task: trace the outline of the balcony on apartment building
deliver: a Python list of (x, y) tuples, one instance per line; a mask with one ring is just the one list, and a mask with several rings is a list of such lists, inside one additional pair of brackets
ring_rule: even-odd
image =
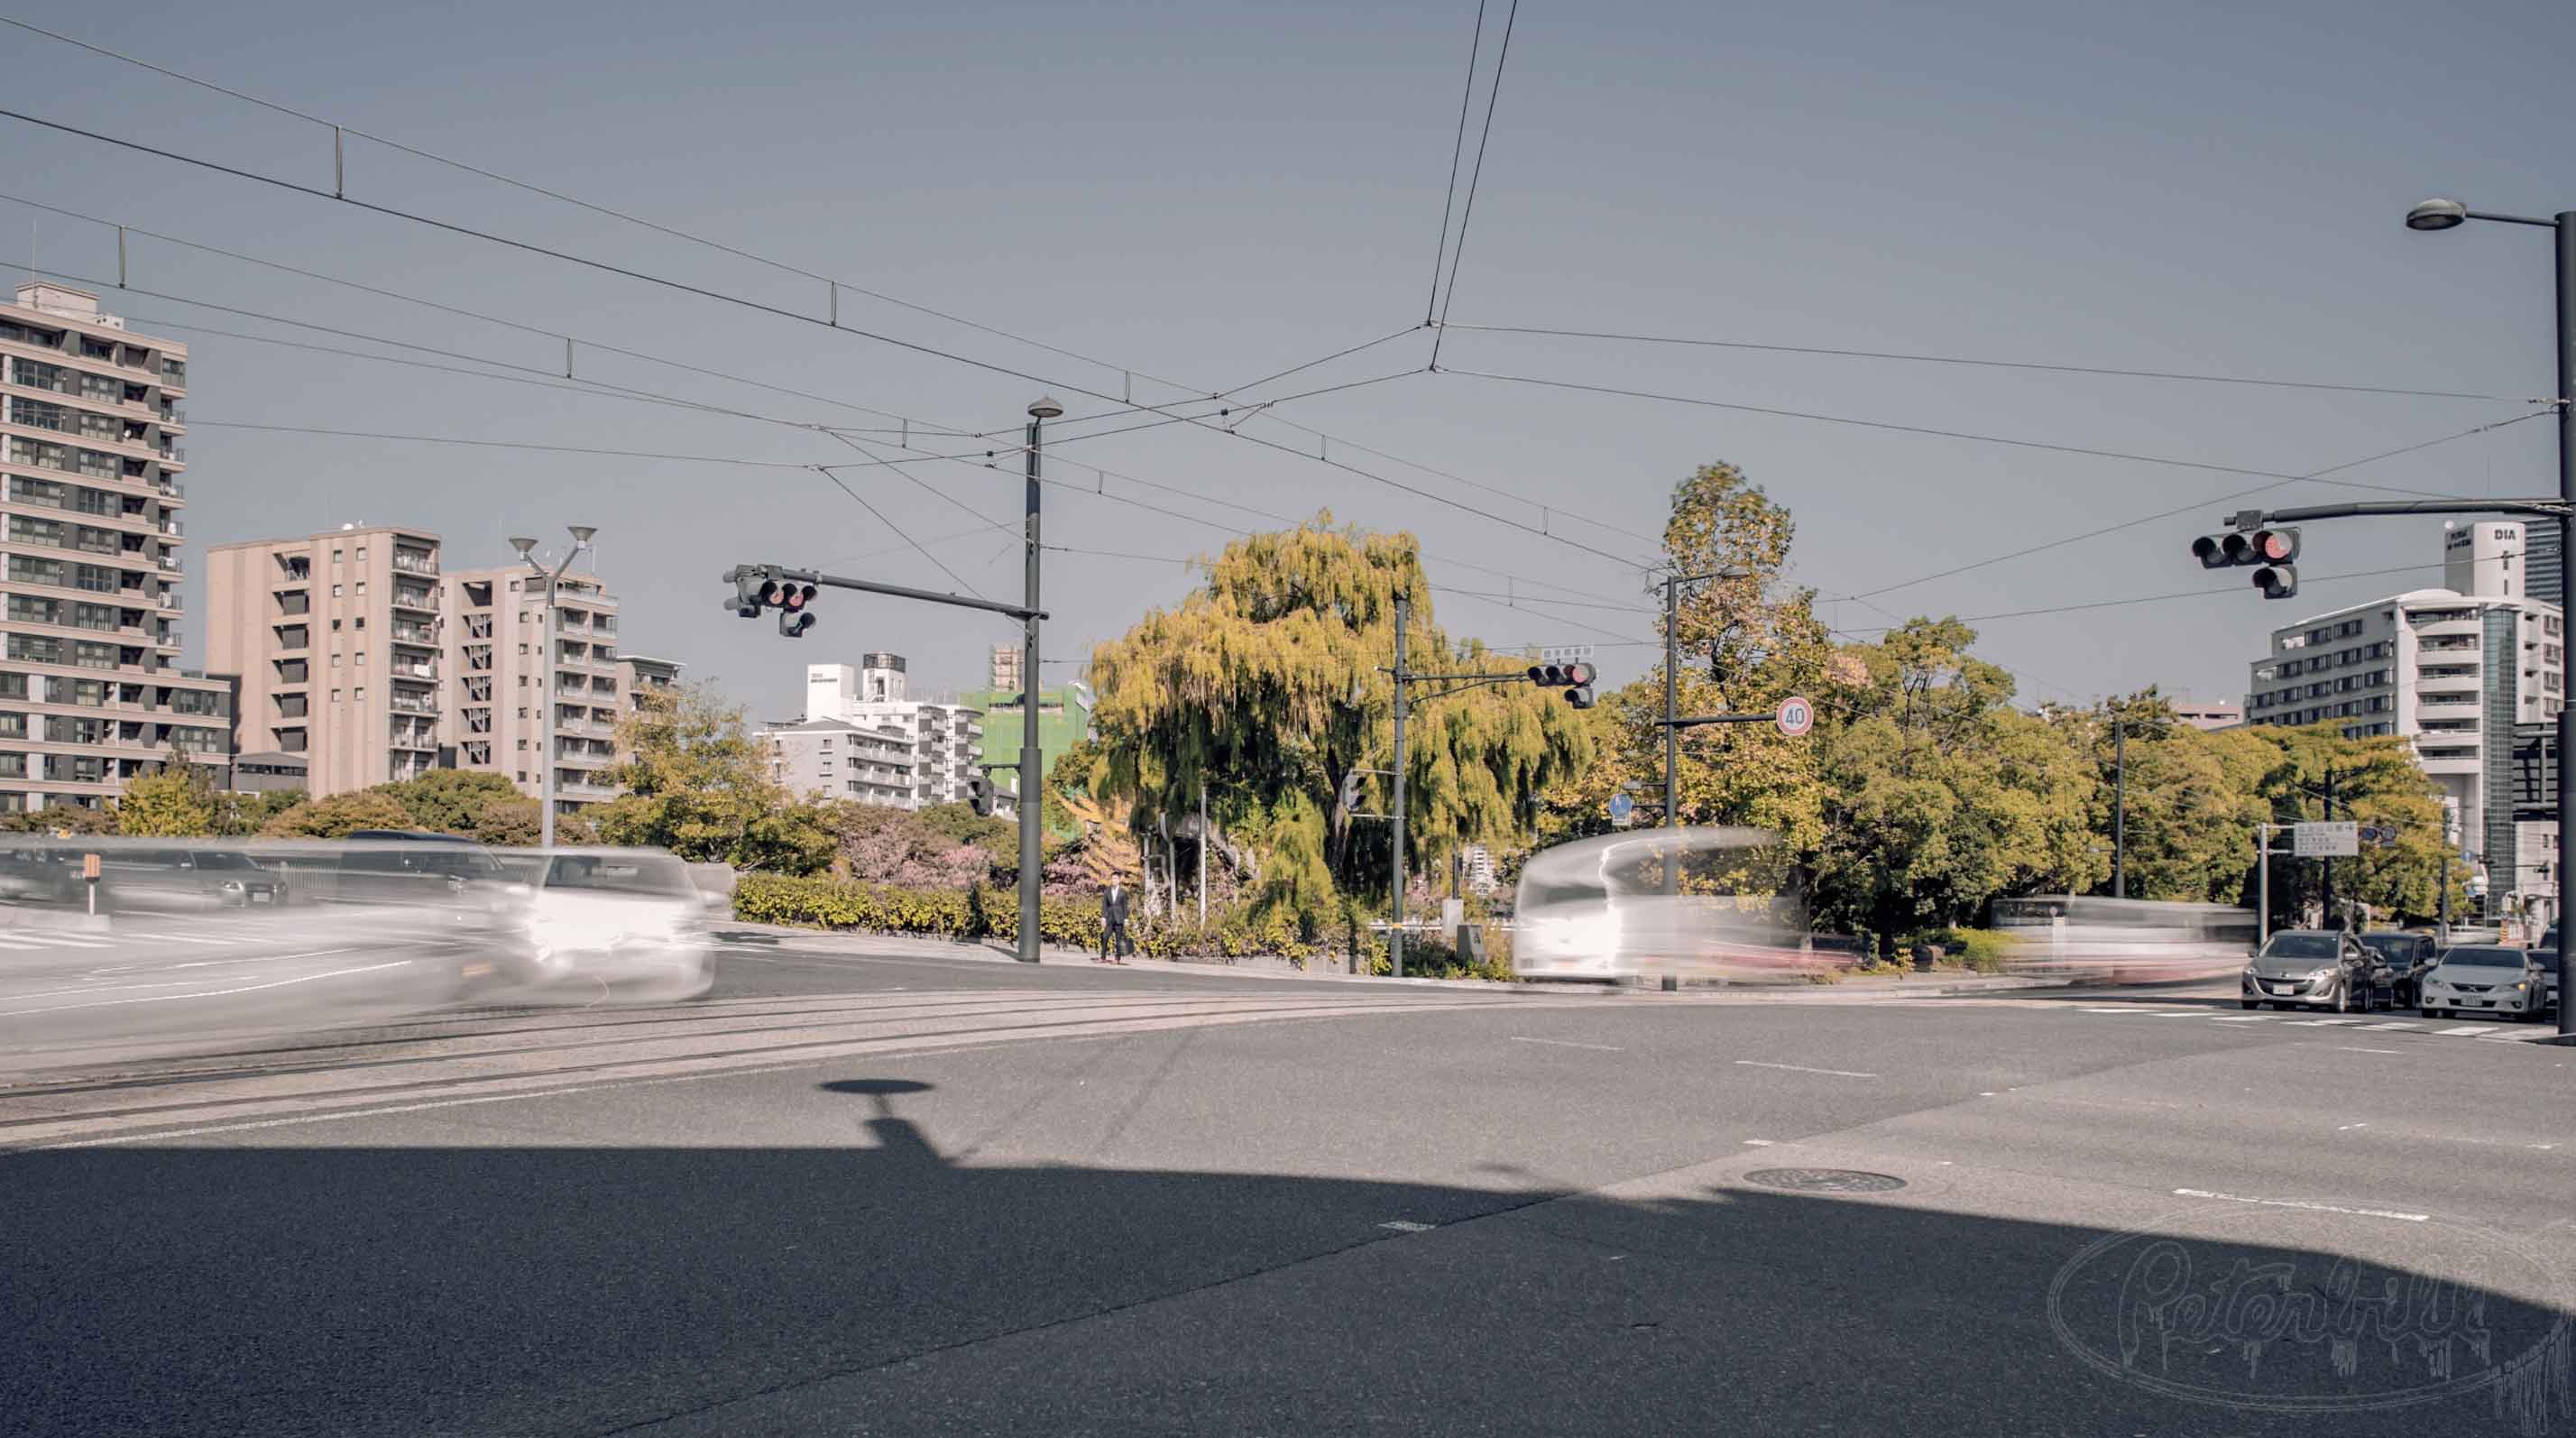
[(411, 620), (395, 619), (390, 627), (390, 635), (394, 643), (436, 648), (440, 642), (436, 626)]
[(2482, 678), (2478, 667), (2454, 663), (2437, 668), (2428, 666), (2419, 670), (2415, 686), (2425, 702), (2432, 702), (2436, 695), (2455, 700), (2465, 697), (2473, 701), (2482, 689)]
[(435, 716), (440, 710), (433, 695), (409, 692), (398, 688), (391, 691), (388, 697), (388, 706), (396, 712), (429, 715)]
[(392, 590), (391, 603), (396, 608), (435, 613), (438, 607), (438, 594), (436, 589), (428, 586), (397, 583)]
[(402, 573), (435, 576), (439, 571), (434, 551), (397, 544), (393, 551), (392, 565), (395, 570)]

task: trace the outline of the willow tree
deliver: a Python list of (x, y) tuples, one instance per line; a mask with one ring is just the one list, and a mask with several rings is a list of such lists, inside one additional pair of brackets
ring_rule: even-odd
[[(1356, 818), (1341, 800), (1345, 775), (1391, 767), (1393, 663), (1396, 601), (1409, 600), (1408, 665), (1433, 673), (1520, 669), (1531, 661), (1452, 642), (1437, 625), (1415, 539), (1334, 526), (1328, 515), (1298, 528), (1246, 537), (1206, 563), (1204, 583), (1173, 609), (1150, 612), (1124, 636), (1095, 648), (1090, 669), (1100, 699), (1092, 717), (1100, 746), (1092, 792), (1106, 799), (1132, 799), (1139, 833), (1191, 832), (1203, 784), (1213, 821), (1257, 857), (1260, 901), (1314, 910), (1338, 892), (1372, 892), (1382, 883), (1388, 854), (1382, 825)], [(1512, 843), (1527, 836), (1541, 791), (1591, 761), (1587, 726), (1556, 692), (1513, 683), (1432, 697), (1418, 687), (1408, 735), (1408, 858), (1415, 866), (1438, 865), (1465, 843)], [(1369, 776), (1362, 804), (1373, 812), (1386, 793), (1383, 777)]]

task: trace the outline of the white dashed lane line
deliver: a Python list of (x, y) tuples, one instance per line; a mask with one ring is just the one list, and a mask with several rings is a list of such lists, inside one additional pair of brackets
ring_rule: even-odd
[[(2348, 1028), (2355, 1034), (2367, 1032), (2409, 1032), (2431, 1037), (2471, 1037), (2486, 1041), (2521, 1042), (2533, 1037), (2533, 1031), (2512, 1022), (2471, 1023), (2445, 1027), (2431, 1027), (2428, 1021), (2390, 1019), (2374, 1022), (2364, 1016), (2341, 1016), (2310, 1018), (2289, 1018), (2277, 1013), (2218, 1014), (2204, 1009), (2183, 1010), (2166, 1008), (2086, 1006), (2065, 1011), (2102, 1015), (2139, 1015), (2168, 1018), (2198, 1018), (2212, 1023), (2233, 1024), (2280, 1023), (2287, 1027)], [(2399, 1053), (2403, 1051), (2342, 1046), (2352, 1051), (2376, 1053)]]

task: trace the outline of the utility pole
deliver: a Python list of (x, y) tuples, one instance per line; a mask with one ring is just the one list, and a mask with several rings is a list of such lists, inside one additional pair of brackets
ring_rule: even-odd
[(1392, 886), (1391, 920), (1388, 936), (1392, 972), (1395, 977), (1403, 977), (1403, 926), (1405, 919), (1406, 716), (1408, 707), (1406, 653), (1406, 633), (1409, 616), (1409, 598), (1400, 594), (1395, 598), (1395, 627), (1393, 705), (1393, 772), (1391, 780)]
[(2269, 877), (2271, 850), (2271, 833), (2275, 826), (2269, 823), (2258, 823), (2256, 833), (2258, 906), (2258, 951), (2269, 939)]
[(1050, 397), (1042, 397), (1028, 406), (1025, 471), (1025, 608), (1022, 674), (1022, 742), (1017, 773), (1020, 883), (1017, 960), (1032, 964), (1040, 962), (1042, 855), (1042, 803), (1040, 792), (1045, 776), (1040, 741), (1038, 689), (1041, 670), (1041, 450), (1043, 422), (1063, 414), (1062, 406)]
[(2125, 733), (2124, 716), (2114, 715), (2115, 747), (2114, 879), (2114, 898), (2125, 898)]
[(1207, 918), (1206, 854), (1209, 832), (1206, 784), (1202, 777), (1199, 787), (1199, 829), (1197, 839), (1197, 877), (1199, 926), (1204, 929)]
[[(1667, 574), (1664, 583), (1664, 633), (1665, 649), (1663, 717), (1664, 721), (1664, 827), (1676, 827), (1678, 823), (1676, 798), (1677, 778), (1678, 730), (1671, 722), (1678, 717), (1677, 679), (1678, 659), (1677, 632), (1677, 598), (1681, 575)], [(1671, 868), (1668, 864), (1666, 892), (1673, 891)]]
[[(2323, 858), (2322, 917), (2323, 926), (2331, 930), (2339, 927), (2335, 918), (2334, 895), (2334, 868), (2332, 856)], [(2324, 775), (2324, 818), (2331, 823), (2334, 815), (2335, 793), (2335, 774), (2332, 764), (2327, 764)]]

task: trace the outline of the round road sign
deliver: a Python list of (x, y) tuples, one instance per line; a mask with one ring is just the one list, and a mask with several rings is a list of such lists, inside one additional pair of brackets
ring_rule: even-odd
[(1781, 733), (1789, 737), (1802, 737), (1812, 728), (1814, 713), (1812, 702), (1805, 697), (1793, 695), (1782, 700), (1777, 709), (1776, 724)]
[(1613, 795), (1609, 801), (1608, 808), (1610, 817), (1615, 821), (1627, 819), (1633, 811), (1633, 800), (1627, 793), (1619, 793)]

